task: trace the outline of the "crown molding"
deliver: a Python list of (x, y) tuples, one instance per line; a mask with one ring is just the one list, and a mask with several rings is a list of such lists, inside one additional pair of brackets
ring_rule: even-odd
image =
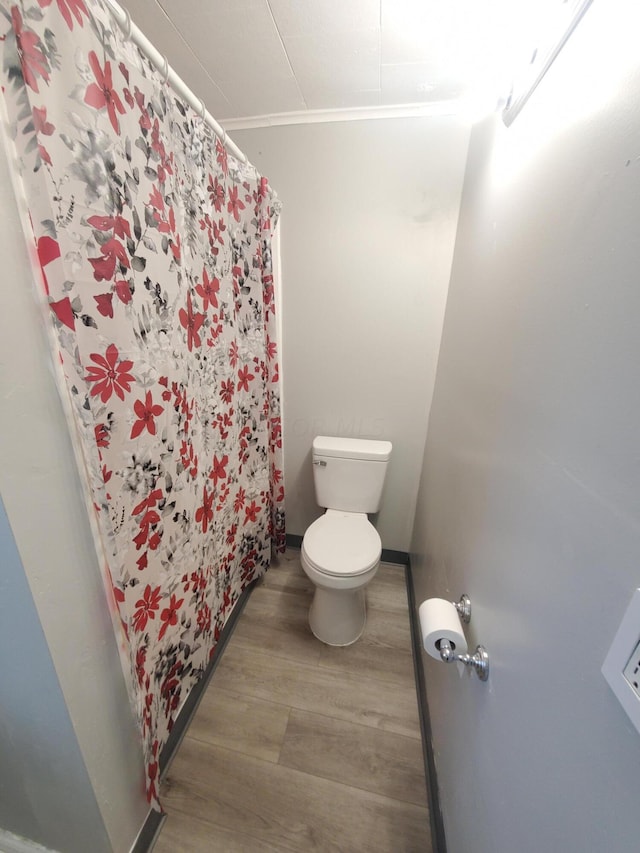
[(226, 131), (301, 124), (326, 123), (379, 119), (457, 115), (464, 112), (465, 106), (464, 102), (459, 100), (448, 100), (429, 103), (419, 103), (372, 107), (365, 107), (325, 110), (310, 110), (239, 118), (219, 119), (220, 123)]

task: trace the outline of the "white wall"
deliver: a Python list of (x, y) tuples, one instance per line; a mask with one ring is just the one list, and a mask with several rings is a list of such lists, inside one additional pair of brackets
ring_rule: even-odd
[(288, 532), (300, 535), (322, 511), (315, 505), (309, 451), (315, 434), (391, 439), (394, 447), (382, 508), (376, 521), (384, 547), (408, 552), (425, 430), (432, 395), (468, 139), (468, 126), (455, 117), (442, 116), (313, 124), (234, 131), (234, 140), (263, 174), (267, 175), (283, 202), (282, 241), (284, 352), (284, 442)]
[[(24, 714), (21, 739), (25, 773), (42, 761), (42, 754), (55, 755), (57, 751), (79, 755), (92, 789), (87, 796), (97, 802), (103, 836), (106, 830), (115, 853), (129, 850), (147, 814), (141, 747), (130, 707), (68, 431), (53, 377), (52, 362), (41, 311), (29, 271), (29, 262), (3, 145), (0, 143), (0, 192), (3, 225), (0, 231), (0, 252), (3, 274), (3, 304), (0, 319), (0, 491), (50, 657), (36, 657), (37, 644), (17, 635), (14, 650), (22, 659)], [(66, 815), (55, 811), (62, 792), (33, 780), (25, 802), (39, 818), (31, 837), (54, 847), (61, 834), (66, 839), (64, 851), (83, 850), (87, 816), (58, 827)], [(38, 743), (44, 727), (35, 728), (39, 715), (31, 703), (46, 702), (45, 684), (40, 695), (34, 683), (39, 669), (50, 666), (48, 685), (58, 683), (67, 711), (55, 710), (59, 726), (46, 736), (58, 738), (58, 744)], [(17, 600), (21, 587), (16, 582), (7, 588), (13, 600), (2, 604), (29, 612), (27, 599)], [(62, 762), (48, 768), (61, 790), (73, 780), (66, 778)], [(15, 565), (7, 535), (0, 545), (2, 566)], [(7, 780), (8, 767), (0, 762), (0, 788)], [(95, 850), (103, 850), (101, 837), (95, 829)], [(18, 832), (27, 836), (29, 827), (22, 820)], [(29, 720), (35, 721), (29, 738)], [(66, 788), (70, 800), (74, 789)], [(28, 631), (28, 621), (20, 624)]]
[(599, 671), (633, 590), (640, 585), (640, 324), (640, 75), (637, 4), (625, 0), (593, 4), (552, 68), (511, 128), (489, 122), (473, 130), (412, 549), (418, 597), (470, 595), (474, 606), (468, 637), (487, 646), (492, 666), (489, 684), (425, 657), (426, 680), (449, 853), (637, 853), (640, 841), (640, 739)]

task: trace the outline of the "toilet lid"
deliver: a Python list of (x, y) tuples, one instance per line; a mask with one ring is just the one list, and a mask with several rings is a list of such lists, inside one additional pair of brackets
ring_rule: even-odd
[(333, 575), (353, 576), (367, 572), (379, 561), (381, 554), (381, 541), (379, 535), (364, 513), (349, 513), (330, 510), (314, 522), (305, 533), (302, 545), (307, 560), (318, 571)]

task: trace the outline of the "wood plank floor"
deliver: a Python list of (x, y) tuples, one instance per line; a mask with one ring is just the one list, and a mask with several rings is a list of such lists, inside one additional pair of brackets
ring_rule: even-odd
[(430, 853), (431, 844), (403, 568), (383, 564), (367, 590), (368, 612), (366, 631), (358, 642), (347, 648), (326, 647), (311, 634), (307, 619), (313, 588), (301, 569), (298, 550), (289, 549), (252, 593), (161, 788), (161, 799), (168, 816), (154, 849), (155, 853), (269, 853), (273, 851), (367, 853)]

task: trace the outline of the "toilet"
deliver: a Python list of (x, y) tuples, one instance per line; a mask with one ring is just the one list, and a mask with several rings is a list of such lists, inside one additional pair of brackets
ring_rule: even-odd
[(327, 509), (325, 513), (310, 525), (303, 538), (301, 549), (302, 568), (316, 587), (309, 613), (309, 623), (314, 636), (330, 646), (345, 646), (354, 643), (362, 635), (366, 620), (365, 588), (378, 571), (382, 549), (380, 537), (366, 514), (378, 512), (392, 444), (388, 441), (318, 436), (313, 440), (312, 455), (315, 492), (318, 505)]

